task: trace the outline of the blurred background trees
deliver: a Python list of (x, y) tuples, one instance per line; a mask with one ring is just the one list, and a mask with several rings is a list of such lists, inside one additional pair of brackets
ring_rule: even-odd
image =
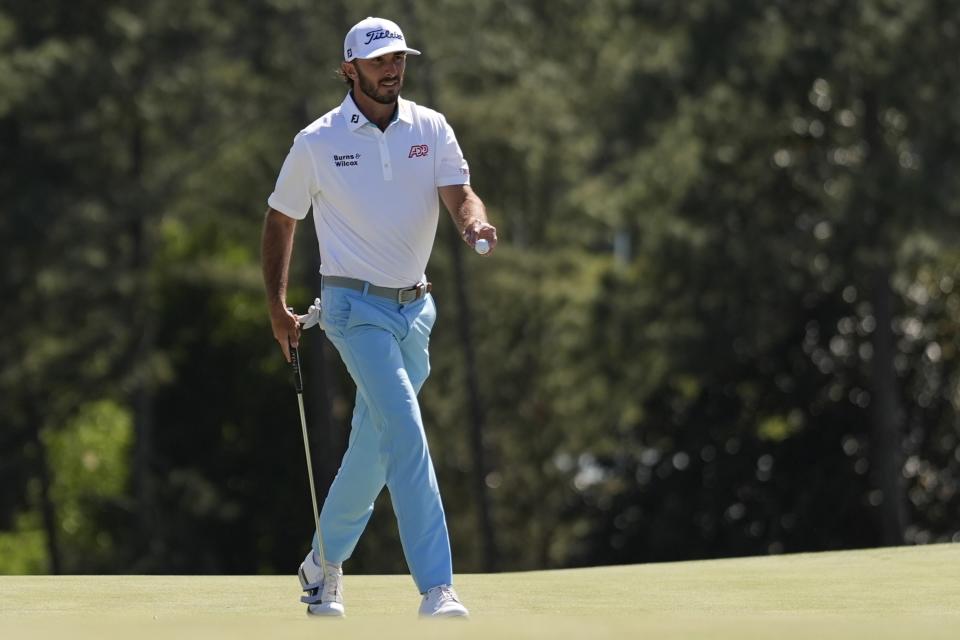
[[(429, 269), (441, 315), (432, 343), (433, 375), (423, 391), (423, 409), (451, 526), (458, 571), (490, 567), (477, 487), (485, 490), (501, 570), (648, 561), (960, 540), (960, 273), (958, 187), (960, 16), (952, 2), (892, 0), (785, 2), (500, 1), (372, 2), (265, 0), (253, 3), (8, 2), (0, 6), (0, 265), (0, 354), (0, 572), (291, 573), (303, 555), (312, 525), (295, 403), (284, 364), (270, 335), (257, 254), (265, 200), (295, 132), (342, 100), (343, 88), (334, 75), (345, 30), (368, 14), (393, 18), (425, 56), (408, 64), (406, 97), (440, 107), (454, 126), (503, 243), (491, 261), (464, 254), (458, 272), (445, 220)], [(314, 457), (323, 494), (345, 445), (354, 388), (321, 333), (310, 333), (305, 367)], [(348, 569), (352, 572), (404, 571), (388, 500), (383, 500)], [(304, 308), (316, 295), (316, 243), (308, 220), (298, 234), (292, 303)], [(466, 285), (477, 376), (468, 375), (457, 288)], [(477, 478), (471, 393), (483, 402), (483, 477)]]

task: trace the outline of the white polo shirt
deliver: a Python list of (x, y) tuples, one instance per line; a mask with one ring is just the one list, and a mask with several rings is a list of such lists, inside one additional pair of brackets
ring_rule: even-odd
[(342, 104), (303, 129), (295, 138), (268, 202), (270, 207), (297, 220), (304, 218), (312, 204), (320, 254), (322, 275), (354, 277), (384, 287), (409, 287), (422, 280), (435, 238), (439, 214), (438, 187), (469, 183), (469, 169), (451, 127), (442, 114), (401, 98), (394, 119), (383, 132), (360, 112), (349, 93)]

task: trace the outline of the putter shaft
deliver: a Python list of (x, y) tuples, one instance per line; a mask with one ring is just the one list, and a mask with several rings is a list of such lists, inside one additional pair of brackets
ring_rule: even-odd
[(318, 503), (316, 495), (309, 444), (302, 393), (297, 393), (304, 446), (312, 504), (318, 540), (318, 552), (322, 569), (326, 574), (326, 565), (319, 520)]
[[(297, 394), (307, 470), (318, 544), (317, 548), (321, 567), (324, 577), (326, 577), (326, 566), (323, 542), (319, 519), (318, 503), (316, 495), (305, 413), (303, 399), (303, 385), (300, 365), (299, 350), (288, 343), (290, 362), (293, 372), (294, 387)], [(288, 311), (293, 312), (292, 307)]]

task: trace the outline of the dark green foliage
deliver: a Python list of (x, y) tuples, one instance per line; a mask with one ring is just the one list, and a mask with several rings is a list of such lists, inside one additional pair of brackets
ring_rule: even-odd
[[(305, 550), (312, 524), (294, 393), (269, 329), (259, 272), (259, 234), (266, 197), (295, 132), (339, 102), (344, 88), (334, 75), (344, 32), (356, 19), (380, 13), (417, 26), (406, 35), (426, 56), (409, 62), (407, 97), (425, 103), (424, 64), (431, 65), (437, 98), (472, 163), (473, 180), (504, 240), (492, 260), (465, 255), (485, 419), (489, 493), (504, 569), (683, 559), (960, 539), (960, 284), (958, 165), (960, 158), (960, 16), (951, 2), (892, 0), (789, 2), (516, 2), (448, 0), (397, 4), (265, 0), (253, 3), (10, 2), (0, 9), (0, 294), (0, 571), (292, 573)], [(483, 566), (472, 471), (465, 365), (458, 340), (450, 234), (442, 228), (430, 267), (440, 314), (432, 345), (433, 373), (423, 392), (423, 410), (451, 526), (457, 570)], [(354, 388), (318, 331), (305, 364), (314, 455), (322, 495), (345, 445)], [(401, 571), (405, 568), (385, 495), (348, 572)], [(290, 302), (303, 309), (314, 298), (315, 244), (309, 219), (299, 229)]]

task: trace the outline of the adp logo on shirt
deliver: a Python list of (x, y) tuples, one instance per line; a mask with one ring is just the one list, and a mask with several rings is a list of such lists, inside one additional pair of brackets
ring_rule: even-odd
[(429, 149), (428, 145), (412, 145), (409, 153), (408, 158), (421, 157), (427, 157), (429, 153)]

